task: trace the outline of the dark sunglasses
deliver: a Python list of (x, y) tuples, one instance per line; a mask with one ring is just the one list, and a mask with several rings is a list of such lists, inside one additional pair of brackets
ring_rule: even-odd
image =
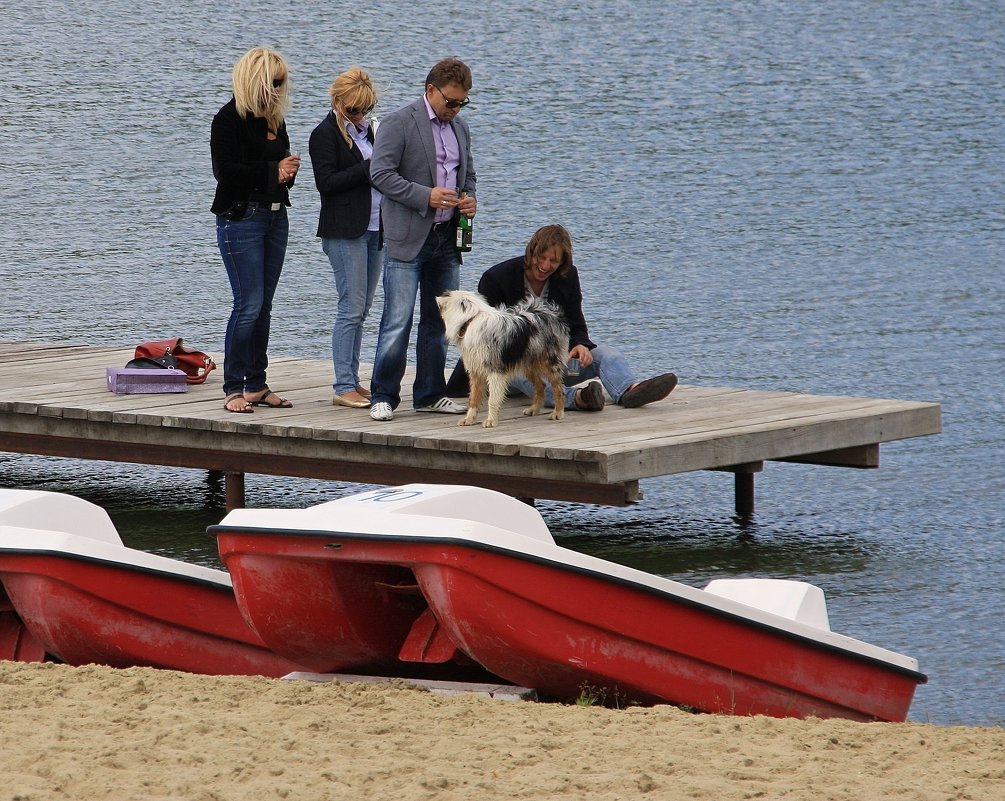
[(447, 98), (440, 88), (434, 84), (430, 84), (436, 88), (443, 98), (446, 106), (448, 109), (462, 108), (468, 105), (471, 99), (467, 98), (459, 101)]
[(363, 114), (365, 115), (371, 113), (375, 107), (374, 106), (362, 107), (353, 107), (345, 107), (345, 114), (348, 116), (355, 116), (359, 114)]
[(284, 78), (275, 78), (272, 82), (273, 87), (277, 89), (281, 87), (284, 83), (286, 79)]

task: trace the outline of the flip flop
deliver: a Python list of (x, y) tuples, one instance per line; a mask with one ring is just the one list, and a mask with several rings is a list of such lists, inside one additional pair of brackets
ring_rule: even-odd
[[(243, 393), (238, 392), (236, 393), (232, 393), (226, 397), (224, 404), (225, 411), (242, 414), (249, 413), (253, 413), (252, 405), (244, 399)], [(237, 409), (230, 408), (230, 403), (238, 399), (244, 400), (246, 404), (245, 408)]]
[[(293, 404), (290, 400), (283, 398), (266, 386), (259, 397), (254, 400), (246, 399), (251, 406), (257, 406), (278, 409), (292, 408)], [(269, 399), (275, 397), (279, 402), (269, 402)]]

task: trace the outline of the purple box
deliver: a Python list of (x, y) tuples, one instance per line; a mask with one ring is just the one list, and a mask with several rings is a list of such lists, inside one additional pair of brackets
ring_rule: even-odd
[(108, 389), (112, 392), (118, 394), (178, 393), (187, 391), (186, 375), (183, 371), (175, 369), (107, 368), (106, 372)]

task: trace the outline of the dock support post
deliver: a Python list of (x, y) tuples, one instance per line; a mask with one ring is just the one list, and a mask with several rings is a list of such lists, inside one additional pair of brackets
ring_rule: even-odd
[(744, 520), (749, 520), (754, 511), (754, 474), (763, 471), (764, 461), (758, 461), (733, 465), (722, 469), (734, 473), (734, 507), (736, 516)]
[(735, 511), (736, 516), (745, 519), (751, 517), (754, 511), (754, 474), (751, 472), (745, 472), (735, 471), (734, 497)]
[(245, 504), (245, 473), (225, 472), (225, 496), (226, 510), (229, 511), (240, 508), (244, 508)]

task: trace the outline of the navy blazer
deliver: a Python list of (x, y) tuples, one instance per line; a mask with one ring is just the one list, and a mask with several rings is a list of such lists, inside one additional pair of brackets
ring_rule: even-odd
[[(316, 187), (322, 197), (317, 236), (324, 238), (350, 239), (362, 236), (368, 229), (371, 211), (370, 159), (366, 159), (354, 141), (350, 147), (340, 132), (336, 115), (332, 110), (310, 134), (309, 149)], [(372, 144), (375, 138), (372, 125), (367, 128), (367, 138)]]
[[(267, 161), (265, 155), (267, 139), (267, 121), (258, 117), (242, 118), (237, 111), (233, 97), (214, 117), (211, 130), (211, 152), (213, 172), (218, 183), (212, 207), (213, 214), (222, 214), (236, 202), (248, 201), (253, 193), (269, 196), (280, 194), (285, 206), (290, 206), (288, 188), (293, 185), (295, 178), (282, 185), (278, 181), (278, 161)], [(289, 139), (284, 121), (276, 134), (285, 151), (289, 151)]]

